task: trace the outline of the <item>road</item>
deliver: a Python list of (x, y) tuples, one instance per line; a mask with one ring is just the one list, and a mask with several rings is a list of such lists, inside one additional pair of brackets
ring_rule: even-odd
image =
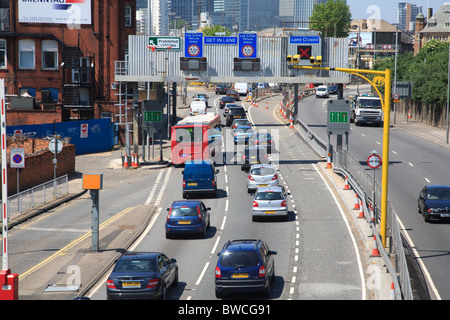
[[(449, 250), (450, 236), (450, 226), (447, 222), (437, 223), (425, 223), (421, 215), (417, 213), (417, 203), (418, 193), (425, 184), (449, 184), (450, 178), (450, 172), (448, 168), (448, 159), (450, 159), (450, 149), (431, 143), (427, 140), (418, 138), (394, 127), (390, 129), (389, 179), (388, 196), (393, 205), (404, 228), (412, 243), (413, 248), (420, 257), (421, 262), (425, 268), (425, 273), (432, 280), (431, 289), (435, 296), (444, 299), (450, 299), (450, 273), (447, 266), (450, 262)], [(349, 151), (359, 162), (364, 163), (371, 151), (376, 149), (382, 157), (383, 128), (373, 127), (356, 126), (352, 124), (349, 139)], [(326, 113), (325, 100), (309, 97), (299, 104), (300, 117), (326, 142)], [(381, 186), (381, 170), (376, 177)]]
[[(165, 193), (161, 200), (161, 211), (152, 224), (148, 232), (134, 249), (140, 251), (159, 250), (176, 259), (180, 267), (179, 286), (168, 293), (168, 299), (193, 300), (215, 300), (214, 289), (214, 268), (217, 261), (217, 254), (228, 239), (259, 238), (267, 242), (270, 249), (275, 251), (276, 275), (271, 294), (269, 299), (338, 299), (357, 300), (366, 298), (365, 282), (362, 267), (358, 260), (357, 249), (338, 205), (325, 183), (318, 168), (321, 160), (290, 130), (275, 119), (273, 110), (258, 109), (250, 107), (247, 113), (257, 128), (264, 128), (279, 132), (279, 173), (291, 195), (289, 221), (251, 222), (251, 196), (246, 193), (246, 174), (240, 170), (240, 165), (231, 163), (218, 164), (219, 173), (218, 180), (219, 192), (217, 198), (203, 198), (206, 205), (211, 207), (211, 227), (205, 240), (187, 237), (167, 240), (164, 235), (165, 209), (175, 200), (181, 198), (181, 168), (167, 168), (162, 175), (171, 191)], [(106, 298), (104, 280), (89, 294), (92, 300), (101, 300)], [(232, 299), (250, 299), (248, 295), (232, 295)], [(260, 295), (255, 295), (254, 299), (262, 299)], [(217, 97), (213, 97), (217, 106)]]

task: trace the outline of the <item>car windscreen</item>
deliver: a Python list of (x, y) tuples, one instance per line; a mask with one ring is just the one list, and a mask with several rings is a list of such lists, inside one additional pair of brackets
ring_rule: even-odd
[(253, 168), (250, 172), (251, 175), (259, 175), (263, 176), (267, 175), (271, 175), (275, 174), (275, 170), (272, 168), (261, 167), (259, 168)]
[(156, 271), (156, 267), (155, 262), (154, 260), (146, 259), (122, 259), (117, 262), (117, 263), (114, 269), (114, 272), (125, 272), (129, 271), (146, 272), (152, 272)]
[(428, 190), (427, 199), (432, 200), (450, 200), (450, 189), (430, 189)]
[(193, 207), (183, 206), (181, 207), (174, 207), (172, 208), (170, 216), (173, 217), (186, 217), (197, 216), (198, 214), (198, 212), (197, 207)]
[(318, 87), (317, 91), (326, 91), (326, 88), (322, 87)]
[(258, 192), (255, 197), (255, 200), (283, 200), (283, 196), (282, 196), (281, 192), (270, 192), (266, 191), (268, 192)]
[(381, 100), (377, 99), (359, 99), (359, 103), (361, 107), (376, 108), (380, 108), (381, 106)]
[(226, 251), (221, 255), (220, 262), (221, 267), (248, 267), (257, 266), (259, 263), (259, 259), (258, 255), (256, 251)]

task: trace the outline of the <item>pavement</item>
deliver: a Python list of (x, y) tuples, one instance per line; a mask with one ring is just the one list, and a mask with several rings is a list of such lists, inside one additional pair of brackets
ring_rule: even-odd
[[(99, 252), (93, 252), (90, 232), (74, 241), (54, 254), (28, 273), (23, 275), (19, 275), (19, 300), (71, 300), (85, 296), (94, 285), (113, 265), (122, 253), (126, 251), (143, 232), (158, 208), (151, 206), (140, 205), (117, 214), (100, 225)], [(358, 236), (357, 240), (362, 246), (361, 254), (369, 257), (368, 264), (377, 266), (381, 271), (380, 286), (374, 290), (369, 290), (367, 299), (372, 300), (392, 300), (391, 280), (389, 274), (385, 270), (384, 264), (381, 258), (370, 258), (373, 242), (369, 236), (371, 232), (369, 226), (356, 217), (357, 213), (353, 210), (355, 195), (353, 191), (344, 189), (344, 181), (341, 176), (326, 168), (325, 162), (321, 169), (344, 210)], [(398, 129), (421, 137), (445, 147), (450, 147), (446, 142), (446, 131), (415, 121), (407, 120), (397, 114), (397, 122), (391, 125)], [(166, 143), (167, 147), (163, 148), (163, 162), (156, 159), (141, 161), (139, 167), (123, 168), (121, 155), (124, 149), (118, 149), (111, 153), (107, 168), (113, 170), (157, 170), (171, 165), (170, 158), (170, 144)], [(82, 189), (81, 176), (69, 179), (69, 194), (25, 215), (18, 221), (11, 221), (11, 227), (50, 209), (68, 202), (86, 192)], [(278, 107), (282, 96), (276, 95), (269, 97), (265, 97), (263, 102), (267, 101), (270, 109)], [(75, 266), (80, 270), (70, 270)], [(75, 276), (79, 276), (78, 281), (74, 281)]]

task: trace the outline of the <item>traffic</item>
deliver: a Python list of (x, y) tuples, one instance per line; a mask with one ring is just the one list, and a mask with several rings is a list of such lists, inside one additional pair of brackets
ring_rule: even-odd
[[(299, 208), (305, 211), (310, 202), (326, 196), (317, 194), (305, 199), (303, 190), (308, 185), (309, 190), (324, 190), (323, 182), (314, 166), (316, 155), (306, 147), (297, 144), (289, 146), (287, 142), (295, 142), (289, 130), (268, 124), (277, 122), (272, 111), (250, 107), (244, 102), (232, 101), (225, 115), (225, 108), (220, 109), (220, 97), (216, 97), (206, 113), (193, 116), (187, 115), (171, 129), (171, 151), (174, 168), (167, 181), (170, 191), (165, 193), (160, 206), (166, 214), (160, 214), (144, 239), (130, 254), (137, 251), (136, 266), (147, 255), (158, 253), (168, 257), (165, 264), (155, 264), (155, 275), (143, 277), (147, 269), (124, 271), (111, 271), (111, 280), (91, 293), (91, 299), (126, 299), (130, 298), (167, 299), (215, 299), (236, 298), (267, 299), (287, 299), (307, 297), (298, 283), (300, 248), (307, 248), (300, 240), (311, 240), (320, 243), (316, 238), (328, 239), (329, 235), (320, 235), (313, 231), (300, 233), (300, 223)], [(360, 299), (366, 295), (357, 264), (352, 262), (346, 267), (352, 270), (351, 280), (338, 277), (334, 280), (352, 283), (350, 292), (340, 292), (350, 299)], [(315, 220), (328, 219), (330, 214), (340, 216), (339, 208), (322, 201), (314, 211)], [(289, 165), (283, 164), (283, 159), (300, 168), (306, 165), (294, 159), (311, 158), (310, 170), (289, 174)], [(334, 267), (329, 268), (318, 278), (314, 271), (309, 278), (307, 268), (301, 273), (312, 281), (335, 278)], [(326, 234), (333, 235), (347, 229), (346, 225), (338, 223)], [(301, 264), (317, 263), (316, 258), (309, 258), (307, 253)], [(354, 248), (348, 251), (348, 261), (355, 261)], [(192, 278), (193, 269), (201, 273), (197, 279)], [(127, 277), (123, 285), (116, 277)], [(176, 269), (176, 276), (165, 276), (167, 272), (175, 273)], [(203, 268), (198, 263), (207, 260)], [(352, 248), (354, 244), (348, 243), (348, 248)], [(205, 249), (212, 244), (212, 249)]]

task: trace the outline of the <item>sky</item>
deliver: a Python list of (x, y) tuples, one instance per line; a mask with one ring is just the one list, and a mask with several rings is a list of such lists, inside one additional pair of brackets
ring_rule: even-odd
[(349, 5), (352, 16), (352, 20), (357, 19), (383, 19), (390, 23), (397, 23), (397, 9), (398, 3), (403, 2), (411, 3), (423, 7), (422, 12), (426, 17), (427, 7), (433, 8), (433, 14), (446, 2), (450, 2), (450, 0), (406, 0), (402, 1), (382, 0), (347, 0), (347, 5)]

